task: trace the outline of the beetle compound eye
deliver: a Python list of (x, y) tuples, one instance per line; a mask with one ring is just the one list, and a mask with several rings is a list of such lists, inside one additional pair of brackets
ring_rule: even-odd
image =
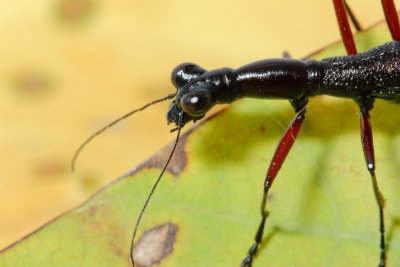
[(178, 88), (183, 86), (191, 80), (201, 75), (207, 71), (194, 63), (183, 63), (179, 65), (172, 71), (171, 78), (171, 80), (174, 85), (174, 86)]
[(192, 116), (201, 116), (203, 115), (212, 107), (213, 103), (213, 98), (211, 93), (206, 91), (200, 91), (202, 92), (197, 92), (189, 93), (183, 96), (181, 102), (181, 106), (183, 110), (187, 113)]

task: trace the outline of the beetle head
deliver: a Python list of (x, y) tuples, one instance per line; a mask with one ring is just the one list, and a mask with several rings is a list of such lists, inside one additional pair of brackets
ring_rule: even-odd
[(177, 66), (173, 71), (171, 77), (172, 82), (177, 89), (176, 96), (169, 108), (167, 115), (167, 119), (169, 123), (174, 123), (178, 126), (182, 126), (188, 122), (198, 120), (204, 117), (207, 112), (216, 102), (216, 87), (211, 81), (207, 79), (206, 70), (193, 63), (184, 63)]

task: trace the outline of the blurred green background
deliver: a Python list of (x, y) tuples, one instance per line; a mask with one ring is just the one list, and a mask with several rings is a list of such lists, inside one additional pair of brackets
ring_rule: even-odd
[[(100, 127), (128, 111), (174, 91), (169, 79), (171, 70), (180, 62), (193, 61), (207, 69), (229, 66), (234, 68), (259, 59), (280, 57), (285, 49), (295, 58), (300, 58), (340, 38), (331, 0), (287, 1), (250, 0), (194, 1), (172, 0), (165, 1), (57, 0), (20, 1), (0, 2), (0, 124), (2, 128), (0, 135), (0, 250), (53, 218), (77, 205), (102, 186), (120, 176), (151, 155), (172, 139), (165, 118), (167, 103), (159, 105), (124, 122), (106, 132), (84, 150), (77, 163), (77, 171), (71, 174), (70, 161), (74, 152), (82, 141)], [(364, 28), (384, 18), (379, 0), (348, 0)]]

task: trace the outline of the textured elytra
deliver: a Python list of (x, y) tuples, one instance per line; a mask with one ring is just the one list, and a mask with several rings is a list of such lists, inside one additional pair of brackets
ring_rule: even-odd
[(400, 100), (400, 41), (393, 41), (380, 46), (363, 53), (342, 57), (335, 57), (322, 60), (322, 66), (323, 75), (322, 83), (323, 89), (333, 95), (346, 95), (352, 96), (369, 95), (378, 98), (387, 99), (398, 103)]

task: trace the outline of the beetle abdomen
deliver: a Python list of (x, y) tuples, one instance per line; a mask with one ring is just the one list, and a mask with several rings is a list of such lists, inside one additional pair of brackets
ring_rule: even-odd
[(336, 96), (353, 97), (369, 95), (375, 98), (381, 98), (399, 102), (400, 98), (400, 41), (393, 41), (370, 50), (366, 52), (354, 55), (328, 58), (321, 60), (322, 74), (323, 72), (319, 93), (327, 94)]

